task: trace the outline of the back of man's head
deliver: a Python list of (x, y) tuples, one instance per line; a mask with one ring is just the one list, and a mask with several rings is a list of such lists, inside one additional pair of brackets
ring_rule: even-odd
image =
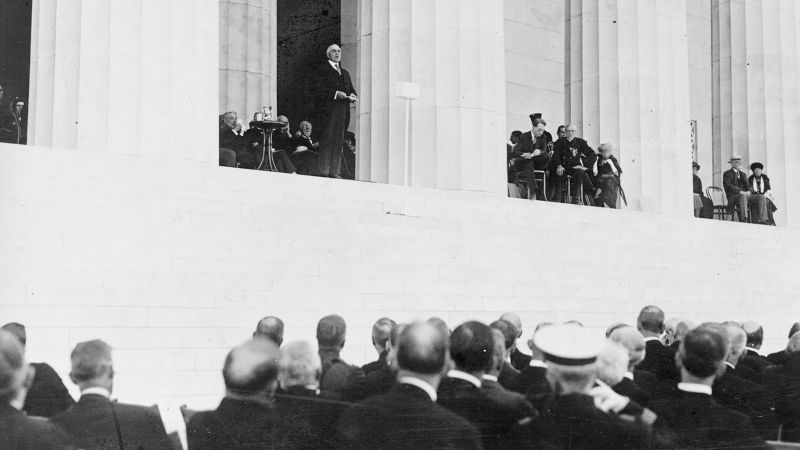
[(321, 363), (319, 355), (309, 343), (304, 341), (293, 341), (282, 347), (280, 351), (279, 372), (280, 383), (283, 388), (288, 388), (294, 386), (317, 386), (321, 372)]
[(500, 319), (493, 322), (490, 325), (491, 328), (500, 332), (504, 339), (504, 343), (505, 349), (509, 349), (515, 344), (517, 336), (517, 330), (515, 326), (511, 323), (505, 320)]
[(629, 365), (634, 366), (644, 360), (646, 353), (646, 347), (644, 339), (640, 332), (631, 326), (622, 326), (613, 331), (607, 338), (611, 341), (617, 343), (624, 347), (628, 351)]
[(795, 322), (790, 329), (788, 337), (791, 339), (793, 336), (799, 332), (800, 332), (800, 322)]
[(598, 354), (596, 363), (597, 377), (611, 387), (622, 381), (629, 366), (629, 356), (628, 351), (624, 346), (619, 343), (609, 340), (604, 347)]
[(372, 328), (372, 343), (377, 347), (385, 350), (387, 342), (390, 340), (392, 329), (396, 324), (394, 320), (386, 317), (382, 317), (375, 322)]
[(445, 321), (441, 318), (436, 316), (432, 316), (426, 320), (426, 324), (427, 323), (435, 327), (441, 331), (444, 335), (449, 337), (451, 333), (449, 327)]
[(433, 325), (418, 322), (408, 325), (399, 325), (400, 332), (397, 338), (397, 363), (400, 370), (423, 375), (433, 375), (440, 374), (444, 369), (447, 360), (449, 343), (446, 335)]
[(279, 371), (278, 366), (279, 351), (277, 345), (266, 339), (253, 339), (231, 350), (227, 356), (223, 370), (223, 377), (228, 393), (248, 397), (260, 396), (265, 393), (271, 393)]
[(253, 335), (254, 338), (266, 338), (272, 340), (275, 344), (279, 346), (282, 344), (284, 331), (284, 324), (281, 319), (273, 316), (266, 316), (259, 321)]
[(346, 334), (346, 324), (343, 318), (337, 315), (329, 315), (322, 318), (318, 323), (316, 334), (318, 345), (320, 349), (340, 349), (344, 345)]
[(523, 330), (521, 321), (521, 317), (517, 314), (513, 312), (508, 312), (503, 314), (499, 318), (500, 320), (504, 320), (512, 324), (516, 328), (517, 332), (517, 338), (523, 335)]
[(719, 328), (709, 327), (699, 327), (687, 333), (682, 342), (679, 352), (679, 360), (682, 367), (691, 375), (701, 378), (707, 378), (716, 374), (727, 354), (728, 344), (726, 336), (719, 332)]
[(113, 377), (112, 349), (108, 344), (101, 340), (92, 340), (78, 343), (71, 354), (71, 367), (70, 378), (77, 384), (82, 387), (90, 387), (96, 384), (101, 384), (104, 388)]
[(665, 313), (658, 307), (654, 305), (648, 305), (641, 310), (637, 319), (637, 327), (642, 334), (647, 336), (658, 335), (664, 332)]
[(729, 346), (729, 354), (727, 359), (732, 365), (736, 366), (740, 359), (745, 355), (745, 351), (747, 340), (747, 336), (744, 330), (740, 326), (731, 324), (724, 325)]
[(786, 350), (787, 353), (793, 353), (800, 352), (800, 332), (796, 332), (789, 340)]
[(695, 328), (695, 324), (689, 320), (681, 320), (677, 325), (675, 330), (674, 341), (681, 341), (688, 332)]
[(747, 321), (742, 324), (742, 328), (746, 334), (746, 343), (747, 347), (750, 347), (755, 349), (759, 349), (763, 342), (764, 332), (763, 327), (759, 324), (753, 321)]
[(452, 359), (458, 369), (467, 373), (484, 372), (490, 369), (492, 361), (494, 338), (492, 334), (491, 328), (484, 324), (476, 321), (469, 321), (460, 325), (454, 330), (450, 337), (450, 350)]
[(25, 373), (24, 348), (18, 338), (9, 332), (0, 329), (0, 405), (5, 405), (16, 396), (17, 393), (24, 383)]
[(27, 339), (26, 330), (25, 326), (17, 322), (11, 322), (4, 325), (0, 328), (1, 329), (10, 333), (16, 337), (20, 342), (23, 348), (26, 346)]

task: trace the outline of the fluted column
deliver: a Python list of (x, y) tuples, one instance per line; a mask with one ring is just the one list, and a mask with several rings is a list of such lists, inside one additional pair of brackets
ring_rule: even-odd
[(686, 26), (686, 0), (567, 0), (567, 42), (569, 53), (567, 60), (566, 118), (577, 126), (579, 134), (595, 149), (604, 141), (613, 144), (623, 169), (622, 183), (630, 207), (648, 211), (688, 216), (692, 215), (690, 124), (688, 58)]
[(216, 118), (207, 113), (215, 110), (217, 99), (217, 5), (212, 1), (174, 0), (166, 2), (143, 0), (110, 1), (104, 0), (33, 0), (29, 144), (129, 155), (153, 155), (218, 163), (218, 150), (207, 143), (215, 140)]
[(746, 163), (762, 162), (769, 177), (779, 210), (774, 217), (779, 225), (800, 226), (800, 189), (796, 182), (796, 174), (800, 167), (800, 154), (797, 150), (797, 144), (800, 139), (800, 26), (800, 7), (795, 0), (712, 0), (712, 55), (714, 179), (716, 184), (721, 184), (722, 173), (729, 168), (727, 162), (732, 154), (741, 155)]
[(277, 0), (219, 0), (219, 112), (234, 111), (238, 113), (245, 123), (255, 111), (261, 110), (262, 106), (272, 106), (276, 112), (277, 100)]
[(360, 124), (359, 175), (361, 179), (398, 184), (403, 183), (404, 100), (395, 97), (395, 82), (409, 81), (420, 85), (421, 97), (412, 103), (411, 124), (411, 182), (413, 186), (505, 193), (504, 127), (505, 123), (505, 91), (503, 2), (474, 0), (393, 0), (377, 2), (359, 1), (360, 27), (359, 96), (358, 115)]

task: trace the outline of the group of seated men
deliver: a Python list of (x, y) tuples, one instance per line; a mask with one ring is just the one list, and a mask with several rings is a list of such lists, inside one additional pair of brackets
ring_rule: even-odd
[[(260, 320), (251, 339), (230, 351), (221, 369), (227, 393), (215, 411), (196, 412), (187, 419), (188, 449), (283, 448), (550, 448), (593, 449), (689, 448), (767, 448), (767, 439), (800, 442), (800, 323), (793, 324), (785, 350), (766, 356), (760, 352), (764, 328), (753, 322), (692, 323), (678, 318), (666, 320), (663, 311), (652, 305), (642, 309), (634, 325), (614, 324), (606, 330), (606, 338), (576, 322), (538, 324), (527, 342), (530, 354), (523, 353), (516, 345), (524, 330), (519, 315), (508, 312), (489, 325), (472, 320), (451, 329), (440, 317), (402, 325), (383, 317), (373, 325), (371, 341), (378, 359), (359, 368), (340, 359), (347, 332), (345, 320), (336, 314), (321, 318), (316, 330), (317, 349), (305, 341), (283, 343), (284, 323), (275, 316)], [(23, 325), (11, 323), (0, 329), (0, 448), (171, 448), (157, 410), (110, 401), (115, 378), (110, 345), (98, 340), (79, 343), (72, 352), (70, 379), (80, 387), (81, 397), (75, 404), (54, 371), (45, 364), (28, 365), (24, 358), (25, 332)]]
[[(220, 158), (220, 165), (259, 170), (270, 170), (270, 154), (265, 151), (265, 145), (268, 141), (262, 128), (257, 127), (253, 122), (264, 119), (258, 117), (263, 113), (257, 112), (247, 131), (235, 112), (226, 112), (220, 116), (219, 138)], [(284, 123), (284, 127), (273, 131), (271, 155), (275, 168), (278, 172), (311, 175), (319, 175), (319, 142), (312, 138), (313, 126), (309, 121), (301, 121), (298, 129), (292, 134), (289, 118), (281, 114), (276, 120)], [(354, 133), (347, 131), (345, 135), (342, 155), (341, 178), (355, 179), (355, 153), (356, 139)]]
[(618, 160), (613, 154), (613, 145), (606, 143), (600, 145), (597, 154), (584, 139), (576, 137), (577, 128), (573, 125), (560, 125), (557, 132), (558, 139), (554, 142), (550, 133), (545, 130), (546, 123), (542, 118), (541, 112), (529, 115), (532, 126), (529, 132), (513, 131), (507, 146), (508, 179), (509, 197), (559, 201), (563, 200), (579, 204), (617, 208), (621, 199), (620, 177), (622, 170)]

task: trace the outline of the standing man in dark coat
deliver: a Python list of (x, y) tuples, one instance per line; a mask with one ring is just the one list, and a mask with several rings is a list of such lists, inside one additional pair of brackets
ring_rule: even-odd
[(350, 104), (357, 101), (357, 96), (352, 84), (349, 73), (340, 66), (341, 56), (341, 48), (335, 44), (328, 46), (326, 53), (328, 60), (319, 68), (315, 82), (315, 94), (317, 98), (317, 109), (321, 115), (322, 131), (320, 137), (319, 154), (319, 175), (324, 177), (341, 178), (340, 171), (342, 157), (344, 136), (349, 126), (350, 116)]
[(416, 323), (403, 328), (398, 338), (397, 352), (398, 382), (388, 393), (370, 398), (349, 408), (342, 417), (339, 428), (344, 441), (343, 448), (371, 449), (376, 448), (403, 449), (407, 448), (480, 449), (481, 444), (477, 431), (467, 420), (437, 404), (437, 388), (448, 365), (448, 339), (436, 328), (426, 323)]
[(114, 378), (114, 372), (111, 356), (111, 347), (103, 341), (94, 340), (79, 343), (72, 352), (70, 377), (80, 388), (81, 396), (78, 402), (67, 411), (53, 417), (52, 421), (70, 434), (79, 448), (103, 449), (108, 448), (128, 448), (132, 449), (145, 448), (170, 448), (171, 444), (160, 416), (156, 411), (148, 407), (114, 402), (110, 399)]

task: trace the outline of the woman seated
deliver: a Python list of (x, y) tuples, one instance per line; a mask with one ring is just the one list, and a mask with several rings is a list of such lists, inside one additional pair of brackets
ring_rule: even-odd
[(601, 207), (605, 205), (611, 208), (617, 208), (619, 197), (621, 168), (616, 158), (612, 155), (613, 145), (608, 143), (604, 143), (599, 146), (600, 155), (595, 161), (593, 168), (594, 182), (596, 187), (595, 196), (596, 205)]
[(753, 173), (748, 179), (751, 194), (756, 195), (762, 195), (766, 197), (767, 211), (768, 220), (764, 223), (771, 225), (775, 225), (773, 214), (777, 209), (774, 203), (774, 198), (771, 191), (770, 181), (767, 175), (763, 173), (763, 164), (759, 162), (755, 162), (751, 164), (750, 168)]

